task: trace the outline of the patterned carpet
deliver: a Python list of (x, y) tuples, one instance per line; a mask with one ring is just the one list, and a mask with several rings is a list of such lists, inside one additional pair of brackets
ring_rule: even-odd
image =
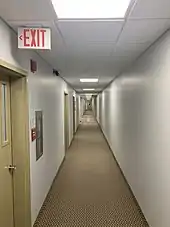
[(148, 226), (127, 185), (112, 155), (104, 138), (92, 116), (87, 113), (82, 120), (82, 123), (68, 152), (67, 151), (66, 159), (61, 169), (59, 174), (55, 180), (50, 192), (41, 210), (34, 227), (136, 227), (148, 227)]

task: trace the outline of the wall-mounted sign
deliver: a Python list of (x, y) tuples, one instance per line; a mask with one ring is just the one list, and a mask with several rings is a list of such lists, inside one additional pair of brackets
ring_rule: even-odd
[(26, 27), (26, 28), (21, 27), (19, 28), (18, 29), (18, 48), (23, 49), (51, 49), (51, 29), (49, 28), (30, 28)]

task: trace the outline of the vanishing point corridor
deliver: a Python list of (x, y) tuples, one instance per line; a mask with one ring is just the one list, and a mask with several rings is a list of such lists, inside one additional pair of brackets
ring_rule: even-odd
[(100, 130), (98, 125), (94, 119), (91, 112), (86, 112), (73, 142), (66, 155), (65, 161), (58, 175), (55, 180), (51, 189), (36, 221), (35, 227), (86, 227), (107, 227), (111, 226), (118, 227), (144, 227), (148, 226), (129, 188), (122, 175)]

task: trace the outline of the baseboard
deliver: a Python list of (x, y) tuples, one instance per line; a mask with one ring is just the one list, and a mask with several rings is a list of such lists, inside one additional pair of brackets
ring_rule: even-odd
[(65, 155), (57, 171), (56, 175), (53, 180), (50, 188), (44, 201), (44, 203), (48, 195), (51, 190), (54, 183), (54, 182), (58, 176), (61, 170), (66, 158), (65, 159)]
[(67, 152), (71, 146), (74, 140), (74, 135), (76, 134), (74, 134), (69, 145), (69, 146), (66, 151)]
[(66, 152), (68, 151), (72, 144), (75, 138), (75, 136), (80, 126), (80, 124), (79, 124), (76, 130), (77, 131), (73, 133), (73, 137), (72, 138), (69, 146)]
[(80, 121), (79, 123), (75, 133), (76, 134), (79, 129), (80, 125)]
[(117, 160), (111, 147), (110, 146), (110, 145), (107, 138), (106, 137), (98, 121), (97, 121), (99, 128), (107, 144), (114, 159), (116, 163), (116, 164), (118, 167), (128, 187), (133, 197), (133, 199), (136, 205), (137, 206), (139, 211), (145, 220), (148, 225), (149, 227), (149, 225), (143, 212), (133, 192), (133, 191), (126, 178)]
[[(55, 180), (59, 174), (65, 161), (66, 158), (65, 155), (59, 167), (55, 177), (52, 184), (53, 185), (53, 184)], [(51, 188), (50, 187), (50, 189), (51, 189)], [(51, 186), (51, 187), (52, 187), (52, 186)]]

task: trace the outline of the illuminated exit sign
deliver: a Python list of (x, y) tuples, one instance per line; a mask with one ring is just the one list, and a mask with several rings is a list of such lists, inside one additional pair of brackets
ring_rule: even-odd
[(23, 49), (51, 49), (51, 29), (49, 28), (24, 28), (20, 27), (19, 29), (18, 27), (18, 48)]

